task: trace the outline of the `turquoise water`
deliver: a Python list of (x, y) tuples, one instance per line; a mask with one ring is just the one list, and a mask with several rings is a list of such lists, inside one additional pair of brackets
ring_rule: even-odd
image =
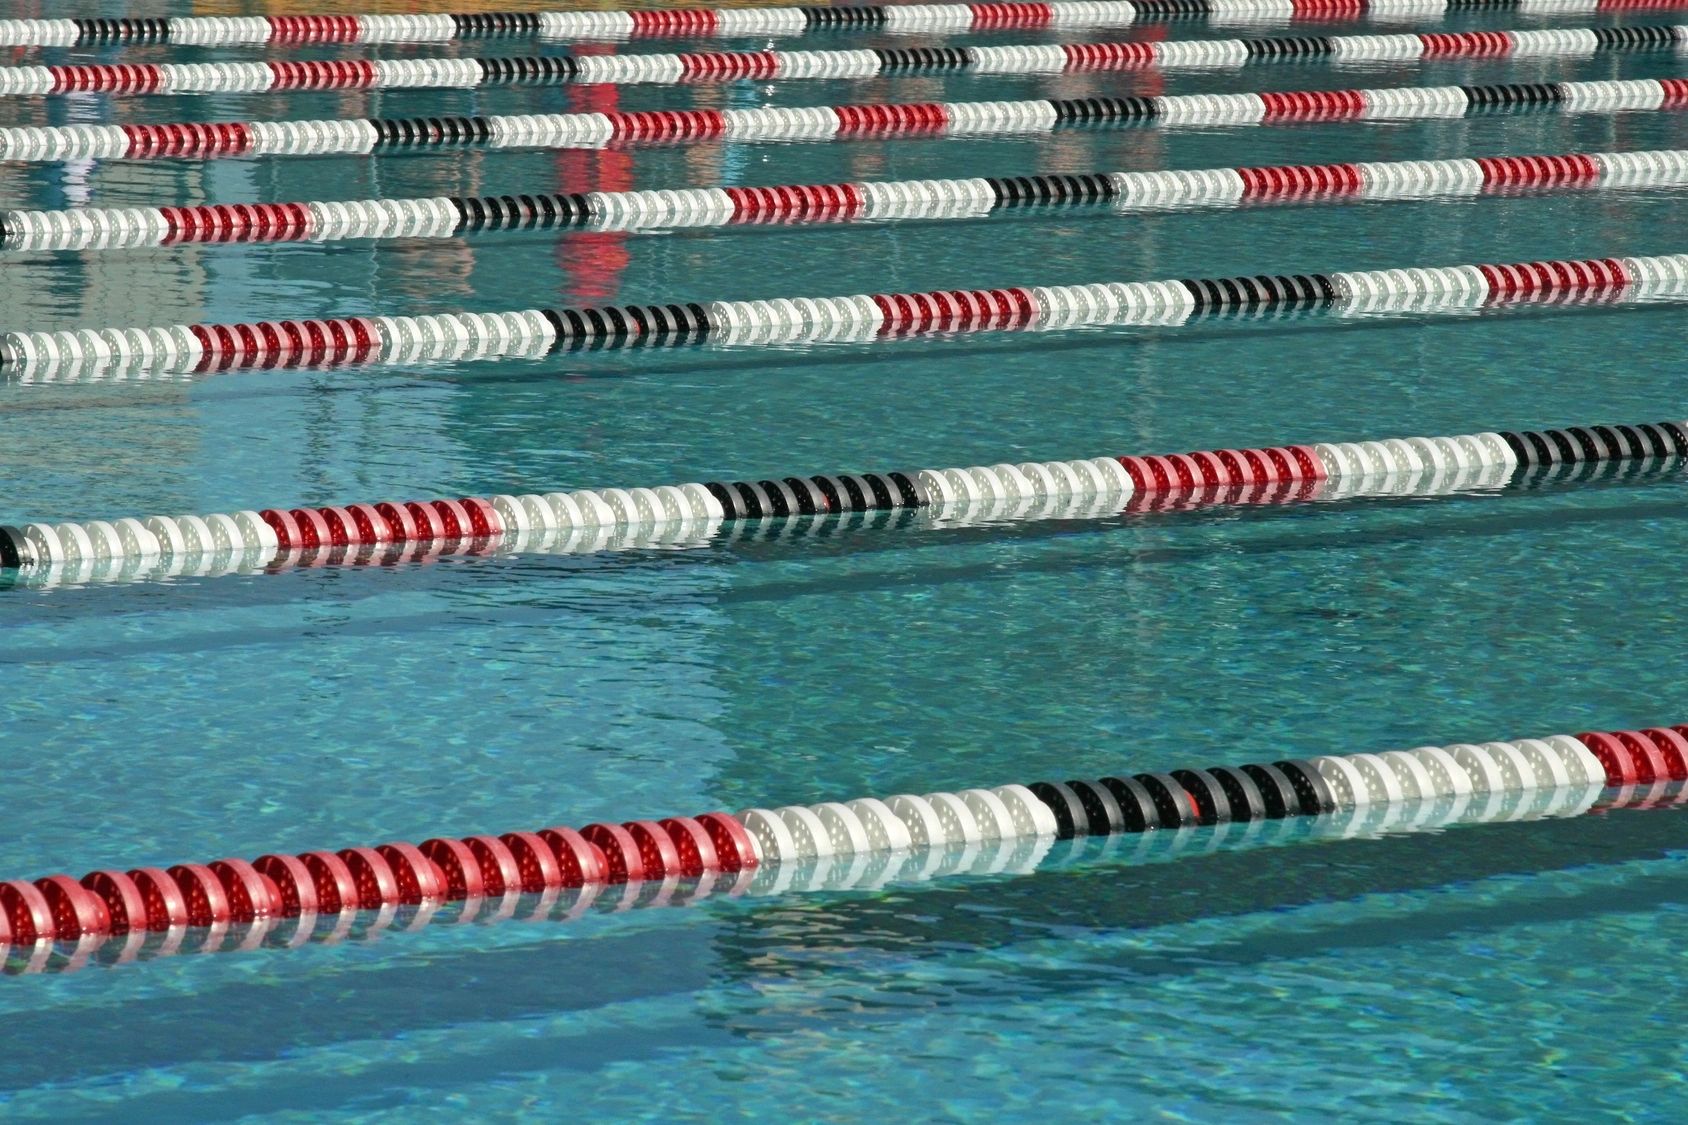
[[(1679, 475), (1599, 486), (949, 530), (925, 525), (587, 556), (534, 555), (67, 588), (0, 588), (5, 877), (886, 793), (1688, 720), (1673, 628), (1688, 515)], [(0, 1094), (11, 1114), (142, 1118), (344, 1114), (1043, 1118), (1678, 1118), (1684, 1104), (1673, 972), (1688, 934), (1681, 814), (1655, 811), (1182, 854), (1165, 862), (1100, 845), (1051, 855), (1042, 870), (779, 897), (714, 895), (679, 910), (591, 908), (569, 924), (439, 925), (357, 941), (7, 978)], [(1343, 323), (1319, 319), (1055, 337), (1005, 336), (810, 350), (576, 354), (535, 362), (52, 385), (0, 382), (0, 523), (1123, 453), (1680, 417), (1680, 311), (1649, 307)], [(960, 223), (163, 250), (6, 256), (0, 325), (44, 328), (1137, 279), (1688, 251), (1681, 192), (1627, 192), (1130, 217), (1069, 211)], [(797, 182), (1688, 147), (1688, 116), (1532, 115), (1390, 125), (1074, 133), (1019, 139), (701, 146), (627, 153), (490, 153), (6, 169), (0, 206), (124, 205)], [(1277, 65), (1232, 74), (920, 79), (620, 91), (627, 109), (1680, 75), (1668, 55), (1384, 68)], [(500, 91), (29, 101), (0, 105), (6, 123), (533, 112), (612, 94)], [(1523, 26), (1500, 11), (1448, 22), (1457, 27)], [(102, 58), (252, 57), (148, 50)]]

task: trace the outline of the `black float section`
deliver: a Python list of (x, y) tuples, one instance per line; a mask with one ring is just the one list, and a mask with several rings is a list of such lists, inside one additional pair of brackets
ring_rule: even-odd
[(1311, 762), (1284, 759), (1275, 763), (1174, 770), (1169, 773), (1141, 773), (1128, 777), (1106, 777), (1097, 781), (1037, 782), (1027, 787), (1050, 811), (1056, 823), (1056, 838), (1141, 832), (1159, 828), (1310, 816), (1331, 812), (1336, 806), (1329, 786)]
[(877, 6), (824, 7), (816, 6), (805, 6), (800, 9), (804, 15), (808, 28), (878, 27), (885, 23), (884, 8)]
[(528, 56), (528, 57), (481, 59), (475, 60), (481, 70), (483, 85), (560, 85), (570, 83), (575, 79), (578, 69), (574, 59), (564, 56)]
[(1159, 112), (1155, 99), (1140, 97), (1099, 97), (1080, 99), (1052, 99), (1049, 103), (1055, 111), (1057, 126), (1126, 121), (1148, 121), (1158, 116)]
[(78, 45), (90, 45), (107, 43), (166, 42), (170, 40), (170, 20), (162, 18), (119, 18), (95, 19), (77, 18), (72, 21), (78, 28)]
[(483, 38), (507, 36), (533, 36), (541, 30), (538, 13), (469, 13), (451, 15), (458, 38)]
[(460, 215), (454, 232), (459, 234), (502, 229), (542, 229), (583, 224), (590, 216), (590, 206), (584, 193), (455, 198), (451, 200)]
[(1508, 109), (1523, 106), (1545, 106), (1556, 105), (1564, 101), (1564, 94), (1557, 83), (1525, 83), (1521, 84), (1496, 84), (1458, 87), (1466, 94), (1468, 101), (1468, 111), (1480, 111), (1488, 109)]
[(378, 135), (373, 150), (404, 146), (447, 146), (484, 143), (490, 139), (491, 133), (487, 119), (479, 116), (448, 116), (444, 117), (423, 117), (404, 119), (370, 119)]

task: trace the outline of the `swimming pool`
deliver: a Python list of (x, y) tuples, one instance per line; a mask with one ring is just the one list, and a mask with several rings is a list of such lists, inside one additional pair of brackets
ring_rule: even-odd
[[(413, 561), (43, 583), (22, 570), (0, 575), (10, 816), (0, 838), (5, 877), (759, 806), (1672, 723), (1688, 717), (1670, 636), (1683, 517), (1678, 470), (1598, 482), (963, 525), (920, 516), (805, 534), (800, 526), (595, 552), (528, 550)], [(1672, 1117), (1680, 1058), (1665, 978), (1682, 938), (1681, 820), (1672, 810), (1337, 833), (1309, 817), (1247, 838), (1212, 827), (1056, 844), (945, 877), (789, 893), (715, 893), (669, 910), (607, 892), (568, 921), (453, 924), (349, 918), (349, 939), (204, 956), (158, 955), (66, 972), (75, 950), (11, 950), (4, 1097), (18, 1115), (454, 1114), (1029, 1118), (1057, 1113), (1482, 1119), (1587, 1112)], [(5, 373), (0, 524), (706, 481), (1677, 419), (1678, 308), (1595, 304), (1369, 318), (1285, 317), (778, 347), (574, 351), (538, 359), (62, 379)], [(487, 234), (458, 238), (7, 252), (0, 329), (22, 331), (1233, 276), (1688, 253), (1678, 190), (1649, 188), (1114, 215), (1107, 206), (1018, 210), (975, 220)], [(842, 182), (1688, 148), (1683, 116), (1669, 111), (1251, 127), (1118, 128), (973, 138), (686, 144), (633, 149), (9, 164), (0, 209), (47, 209)], [(1218, 72), (906, 77), (717, 85), (5, 99), (4, 125), (503, 114), (1677, 78), (1673, 54), (1349, 65), (1320, 60)], [(1254, 37), (1283, 30), (1188, 21), (1100, 34), (1006, 30), (961, 37), (821, 34), (779, 47)], [(1435, 19), (1437, 29), (1664, 24), (1670, 13), (1533, 17), (1503, 8)], [(558, 53), (556, 45), (463, 43), (291, 49), (296, 58)], [(254, 49), (130, 46), (43, 52), (53, 62), (268, 58)], [(605, 52), (692, 50), (696, 43), (634, 43)]]

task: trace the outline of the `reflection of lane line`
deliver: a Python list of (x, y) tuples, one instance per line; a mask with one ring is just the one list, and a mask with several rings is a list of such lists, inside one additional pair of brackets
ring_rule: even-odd
[[(1053, 845), (1086, 836), (1135, 836), (1134, 861), (1217, 851), (1239, 824), (1248, 826), (1231, 846), (1421, 830), (1456, 823), (1580, 815), (1609, 787), (1620, 787), (1605, 807), (1680, 802), (1688, 772), (1687, 726), (1295, 760), (980, 789), (673, 818), (426, 841), (197, 864), (91, 872), (78, 881), (64, 875), (0, 882), (0, 943), (31, 947), (24, 969), (79, 968), (95, 956), (115, 961), (185, 951), (251, 950), (263, 944), (297, 946), (324, 932), (330, 942), (351, 935), (362, 911), (374, 911), (364, 936), (392, 927), (421, 928), (446, 901), (464, 902), (454, 919), (575, 918), (602, 898), (618, 909), (689, 902), (721, 888), (735, 894), (875, 887), (955, 873), (1021, 873), (1076, 857), (1072, 846), (1052, 856)], [(1301, 817), (1314, 818), (1312, 833), (1282, 826)], [(76, 946), (58, 962), (53, 940)]]
[(828, 141), (836, 139), (1037, 134), (1089, 126), (1251, 126), (1301, 123), (1439, 119), (1530, 111), (1606, 114), (1674, 109), (1688, 105), (1688, 78), (1597, 81), (1004, 101), (637, 111), (527, 115), (423, 117), (404, 119), (345, 118), (320, 120), (13, 127), (0, 129), (0, 160), (50, 162), (72, 159), (203, 159), (238, 156), (363, 155), (400, 150), (474, 148), (522, 149), (619, 147), (719, 141)]
[(1119, 214), (1271, 203), (1310, 205), (1510, 194), (1521, 191), (1595, 191), (1677, 186), (1688, 183), (1688, 149), (1185, 170), (662, 190), (621, 190), (469, 197), (380, 198), (357, 200), (0, 212), (0, 237), (6, 250), (79, 249), (113, 250), (195, 243), (331, 242), (356, 239), (447, 238), (498, 230), (562, 230), (601, 231), (723, 227), (748, 224), (809, 224), (854, 221), (976, 219), (1016, 208), (1108, 205)]
[(1455, 59), (1592, 58), (1598, 54), (1661, 51), (1688, 53), (1688, 26), (1654, 26), (1345, 36), (1290, 36), (1244, 39), (1073, 42), (1063, 44), (780, 51), (557, 55), (492, 58), (363, 59), (241, 62), (80, 64), (0, 68), (0, 97), (98, 93), (133, 95), (399, 89), (463, 89), (506, 86), (557, 86), (574, 84), (665, 85), (817, 79), (854, 79), (913, 74), (1041, 75), (1145, 70), (1232, 69), (1255, 63), (1328, 61), (1350, 64)]
[(758, 521), (924, 509), (936, 527), (1028, 518), (1087, 519), (1112, 511), (1147, 513), (1365, 496), (1434, 495), (1556, 479), (1589, 480), (1632, 469), (1675, 468), (1688, 453), (1688, 423), (1671, 421), (1528, 431), (1112, 457), (959, 468), (859, 473), (441, 500), (287, 509), (0, 527), (0, 568), (50, 568), (52, 581), (134, 578), (145, 560), (158, 559), (168, 573), (211, 574), (265, 567), (402, 561), (417, 554), (484, 553), (498, 547), (562, 552), (694, 546), (709, 542), (722, 521), (733, 521), (733, 537), (765, 534)]
[(1648, 256), (1059, 286), (861, 294), (850, 296), (630, 305), (391, 317), (351, 317), (38, 332), (9, 332), (0, 338), (0, 367), (39, 381), (106, 377), (147, 369), (215, 371), (541, 357), (556, 351), (667, 347), (706, 343), (730, 346), (854, 343), (937, 334), (1010, 331), (1067, 331), (1105, 326), (1179, 327), (1215, 316), (1276, 317), (1326, 311), (1349, 317), (1464, 312), (1531, 305), (1680, 301), (1688, 297), (1688, 254)]
[[(290, 16), (0, 20), (0, 46), (54, 46), (140, 44), (288, 46), (333, 43), (434, 43), (470, 39), (533, 39), (564, 42), (669, 39), (800, 36), (813, 31), (924, 34), (1021, 29), (1082, 29), (1202, 19), (1218, 24), (1360, 21), (1387, 23), (1429, 22), (1453, 12), (1491, 9), (1491, 0), (1068, 0), (1045, 2), (902, 5), (777, 6), (760, 8), (515, 12), (464, 14)], [(1517, 10), (1530, 15), (1584, 15), (1608, 11), (1675, 11), (1688, 6), (1683, 0), (1518, 0)]]

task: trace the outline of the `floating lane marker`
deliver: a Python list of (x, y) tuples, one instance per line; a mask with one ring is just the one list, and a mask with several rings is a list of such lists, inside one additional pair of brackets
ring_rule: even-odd
[(110, 942), (113, 961), (132, 959), (158, 934), (152, 953), (256, 948), (276, 930), (279, 945), (310, 941), (326, 916), (329, 940), (349, 933), (357, 911), (379, 912), (372, 930), (384, 928), (408, 907), (410, 929), (425, 924), (443, 902), (463, 902), (456, 920), (513, 913), (523, 895), (541, 896), (525, 914), (551, 918), (567, 893), (566, 917), (579, 914), (604, 887), (626, 885), (625, 904), (667, 904), (685, 879), (698, 884), (684, 895), (695, 900), (719, 884), (740, 892), (880, 885), (892, 878), (928, 878), (985, 855), (991, 869), (1032, 870), (1057, 840), (1164, 832), (1174, 837), (1306, 817), (1343, 821), (1348, 834), (1429, 827), (1433, 824), (1579, 814), (1614, 787), (1613, 805), (1658, 803), (1688, 776), (1688, 725), (1261, 762), (846, 800), (523, 831), (215, 860), (0, 881), (0, 946), (34, 947), (27, 967), (48, 966), (54, 941), (75, 946), (67, 967), (79, 967)]
[(1250, 126), (1313, 122), (1442, 119), (1501, 112), (1547, 111), (1606, 114), (1673, 109), (1688, 105), (1688, 78), (1568, 82), (942, 103), (873, 103), (835, 106), (631, 111), (558, 114), (151, 124), (87, 124), (0, 128), (0, 160), (35, 162), (94, 159), (201, 159), (244, 156), (355, 155), (430, 148), (568, 149), (728, 141), (828, 141), (841, 139), (1038, 134), (1074, 127), (1129, 126), (1187, 127)]
[(284, 46), (337, 43), (432, 43), (479, 39), (534, 39), (559, 42), (798, 36), (817, 31), (924, 34), (1029, 29), (1070, 30), (1208, 18), (1216, 23), (1374, 20), (1378, 22), (1434, 21), (1450, 12), (1507, 9), (1534, 16), (1575, 16), (1617, 11), (1676, 11), (1688, 7), (1688, 0), (1132, 0), (1059, 0), (1049, 3), (800, 6), (728, 9), (691, 9), (403, 15), (304, 15), (251, 17), (0, 19), (0, 46), (47, 47), (140, 44)]
[(9, 250), (115, 250), (191, 243), (329, 241), (357, 239), (446, 238), (499, 230), (635, 230), (919, 219), (977, 219), (1016, 208), (1107, 205), (1120, 214), (1261, 204), (1317, 204), (1510, 194), (1522, 191), (1618, 190), (1688, 185), (1688, 149), (1205, 169), (696, 189), (357, 200), (0, 212), (0, 245)]
[(125, 95), (534, 86), (581, 84), (696, 84), (746, 80), (854, 79), (899, 74), (959, 73), (1029, 75), (1132, 70), (1237, 68), (1252, 63), (1326, 61), (1341, 63), (1410, 62), (1424, 59), (1590, 57), (1599, 53), (1677, 51), (1688, 49), (1688, 26), (1647, 26), (1348, 36), (1292, 36), (1254, 39), (1078, 42), (1062, 44), (610, 55), (223, 62), (184, 64), (88, 64), (0, 67), (0, 95), (32, 96), (98, 92)]
[(344, 560), (407, 548), (520, 546), (561, 536), (609, 539), (620, 528), (647, 535), (672, 524), (681, 535), (710, 534), (723, 522), (921, 509), (1005, 505), (1017, 516), (1036, 505), (1058, 509), (1091, 498), (1121, 510), (1148, 512), (1231, 505), (1497, 487), (1533, 479), (1544, 470), (1573, 464), (1587, 471), (1623, 463), (1677, 463), (1688, 454), (1688, 423), (1671, 422), (1603, 426), (1194, 452), (1161, 456), (1125, 456), (942, 469), (857, 473), (422, 501), (361, 503), (210, 514), (0, 526), (0, 568), (72, 567), (98, 578), (150, 558), (201, 560), (206, 569), (239, 556), (241, 565), (288, 566), (323, 552)]
[(167, 327), (6, 333), (0, 339), (0, 366), (41, 382), (154, 368), (200, 372), (545, 356), (557, 350), (667, 347), (708, 342), (729, 346), (858, 343), (923, 335), (1022, 330), (1058, 331), (1105, 326), (1179, 326), (1214, 316), (1269, 316), (1322, 311), (1350, 317), (1442, 313), (1543, 304), (1673, 302), (1688, 299), (1688, 254), (1200, 279), (701, 303), (631, 305), (394, 317), (349, 317)]
[[(1037, 522), (1093, 521), (1198, 511), (1220, 507), (1260, 507), (1311, 501), (1429, 497), (1603, 483), (1679, 479), (1685, 463), (1681, 456), (1647, 454), (1637, 459), (1553, 461), (1530, 464), (1443, 462), (1411, 457), (1412, 444), (1387, 442), (1366, 453), (1363, 469), (1319, 480), (1289, 479), (1243, 485), (1091, 492), (1038, 491), (1039, 464), (983, 466), (941, 473), (952, 489), (917, 507), (857, 510), (848, 507), (792, 517), (686, 518), (604, 524), (507, 525), (497, 536), (361, 543), (282, 549), (258, 543), (199, 552), (183, 552), (137, 555), (73, 554), (81, 545), (74, 529), (52, 525), (67, 557), (0, 571), (0, 587), (36, 590), (102, 584), (277, 573), (300, 568), (428, 565), (442, 558), (506, 555), (587, 555), (658, 551), (668, 553), (775, 542), (795, 545), (851, 537), (922, 531), (947, 533)], [(762, 496), (780, 496), (779, 481), (757, 481)], [(1044, 462), (1043, 472), (1059, 483), (1059, 470)], [(751, 481), (727, 485), (741, 497)], [(583, 513), (597, 511), (596, 502), (576, 503)], [(802, 480), (783, 478), (795, 496)], [(1653, 427), (1670, 442), (1670, 425)], [(1085, 471), (1079, 462), (1067, 463), (1076, 476)], [(1032, 492), (1024, 492), (1020, 477), (1032, 483)], [(1629, 427), (1646, 441), (1645, 427)]]

